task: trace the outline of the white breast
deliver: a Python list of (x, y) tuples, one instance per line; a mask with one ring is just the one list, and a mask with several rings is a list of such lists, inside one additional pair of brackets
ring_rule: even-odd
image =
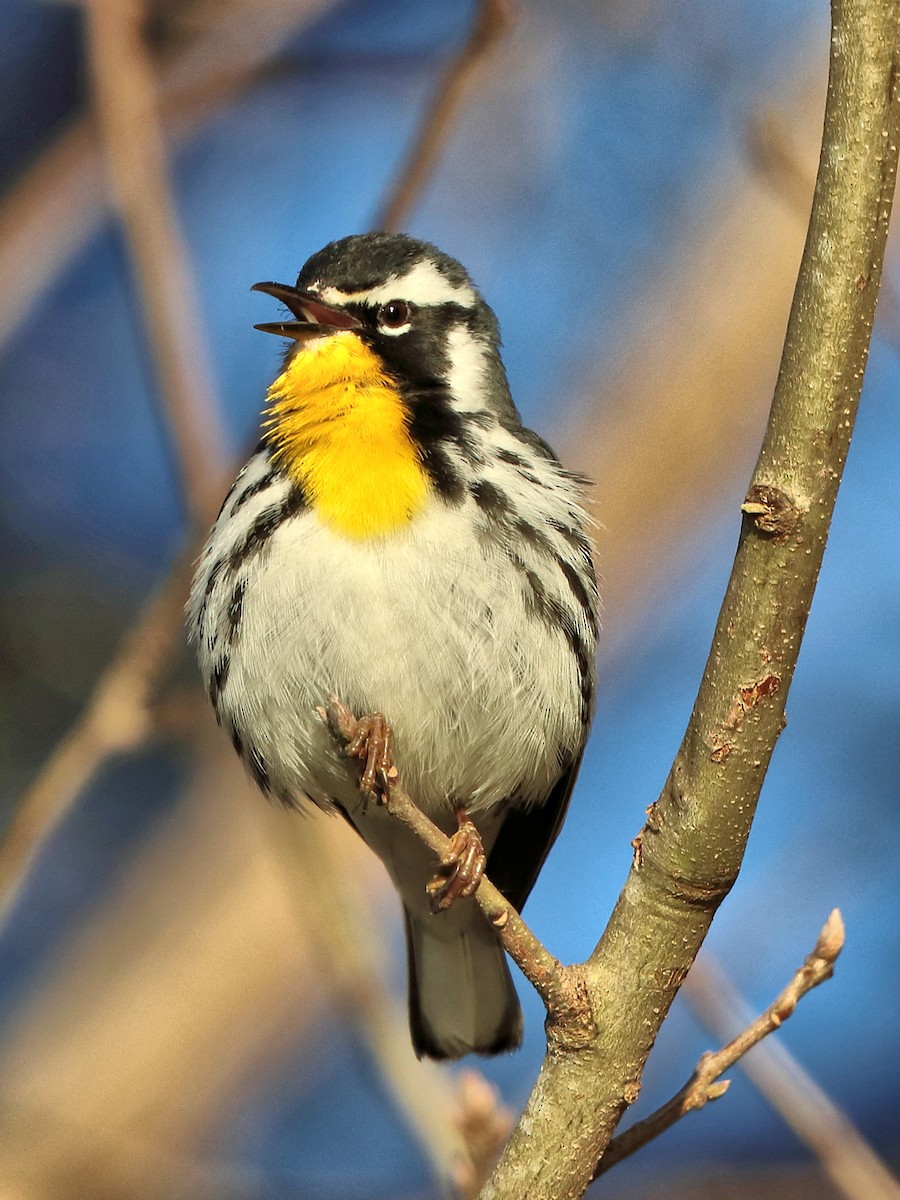
[(395, 729), (397, 756), (408, 788), (423, 808), (437, 815), (458, 802), (477, 812), (518, 792), (524, 802), (542, 799), (559, 776), (560, 762), (578, 746), (583, 735), (577, 669), (566, 637), (527, 607), (520, 572), (502, 550), (475, 535), (472, 502), (452, 509), (436, 498), (404, 531), (376, 540), (351, 540), (330, 532), (310, 510), (290, 518), (269, 539), (263, 552), (245, 566), (246, 585), (239, 632), (232, 644), (229, 673), (219, 701), (220, 712), (261, 755), (274, 788), (326, 803), (331, 797), (349, 805), (357, 800), (346, 767), (314, 710), (333, 692), (358, 712), (383, 711)]

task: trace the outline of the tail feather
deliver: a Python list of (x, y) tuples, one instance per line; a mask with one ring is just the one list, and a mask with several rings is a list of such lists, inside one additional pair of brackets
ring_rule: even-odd
[(469, 1053), (494, 1054), (515, 1049), (522, 1039), (522, 1014), (501, 944), (473, 905), (471, 922), (449, 928), (441, 925), (441, 915), (417, 917), (405, 910), (409, 967), (409, 1017), (413, 1045), (417, 1055), (440, 1059), (457, 1058)]

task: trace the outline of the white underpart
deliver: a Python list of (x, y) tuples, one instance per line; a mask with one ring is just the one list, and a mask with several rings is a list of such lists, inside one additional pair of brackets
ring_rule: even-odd
[[(249, 562), (240, 633), (233, 647), (227, 686), (220, 697), (220, 711), (259, 749), (274, 787), (289, 794), (304, 793), (323, 805), (333, 797), (353, 811), (360, 797), (315, 708), (334, 692), (359, 712), (383, 711), (392, 723), (407, 786), (426, 811), (444, 820), (462, 802), (475, 814), (517, 793), (523, 802), (544, 798), (558, 777), (560, 759), (577, 747), (581, 733), (577, 668), (565, 639), (524, 608), (521, 574), (502, 553), (485, 548), (472, 534), (472, 501), (452, 510), (435, 498), (421, 516), (402, 532), (369, 541), (347, 539), (329, 530), (312, 511), (300, 514), (273, 534), (263, 554)], [(200, 659), (208, 674), (215, 659), (201, 638)]]
[[(382, 710), (391, 722), (406, 785), (423, 809), (449, 831), (455, 804), (466, 804), (490, 849), (506, 801), (528, 804), (543, 801), (582, 742), (584, 731), (579, 665), (561, 623), (536, 611), (527, 575), (540, 579), (544, 602), (568, 614), (586, 654), (593, 648), (594, 628), (559, 563), (581, 577), (580, 546), (563, 532), (585, 527), (578, 491), (561, 467), (502, 425), (489, 394), (490, 348), (461, 322), (447, 331), (448, 388), (460, 413), (480, 416), (466, 425), (471, 462), (450, 442), (443, 449), (466, 474), (497, 487), (518, 519), (540, 532), (541, 545), (525, 537), (508, 521), (495, 527), (471, 496), (456, 508), (435, 497), (408, 527), (378, 539), (347, 539), (325, 527), (313, 511), (298, 512), (271, 535), (261, 552), (218, 574), (205, 609), (201, 567), (192, 601), (201, 665), (208, 680), (226, 652), (230, 668), (218, 698), (219, 716), (259, 753), (274, 792), (301, 802), (305, 796), (326, 808), (333, 800), (342, 805), (387, 867), (411, 912), (431, 929), (425, 890), (434, 862), (404, 828), (372, 804), (365, 812), (351, 771), (315, 711), (334, 692), (360, 714)], [(290, 485), (283, 475), (240, 504), (240, 495), (272, 469), (266, 454), (259, 454), (244, 469), (205, 550), (206, 562), (225, 561), (263, 513), (286, 498)], [(415, 305), (476, 303), (473, 289), (456, 287), (426, 261), (364, 294), (317, 288), (326, 303), (386, 303), (399, 297)], [(442, 936), (467, 940), (472, 916), (463, 905), (440, 922)], [(239, 581), (244, 591), (238, 635), (229, 627), (228, 600)], [(445, 981), (451, 1006), (460, 1000)], [(496, 457), (502, 448), (513, 462)]]
[(435, 264), (426, 260), (417, 263), (406, 273), (391, 276), (378, 286), (358, 292), (347, 292), (333, 286), (324, 286), (314, 283), (309, 286), (325, 303), (340, 305), (350, 302), (364, 302), (372, 304), (382, 304), (399, 298), (420, 307), (453, 303), (469, 308), (474, 306), (476, 299), (474, 289), (466, 285), (455, 285), (444, 276)]

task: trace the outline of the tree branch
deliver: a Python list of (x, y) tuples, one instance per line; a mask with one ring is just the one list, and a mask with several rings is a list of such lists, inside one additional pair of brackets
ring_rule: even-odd
[[(791, 1055), (781, 1039), (769, 1039), (740, 1061), (741, 1069), (781, 1118), (815, 1155), (836, 1188), (848, 1200), (900, 1200), (900, 1183), (850, 1120)], [(702, 1021), (717, 1037), (726, 1037), (749, 1018), (748, 1006), (709, 954), (694, 965), (685, 985), (687, 998)]]
[(900, 130), (900, 14), (892, 0), (834, 0), (831, 64), (822, 152), (810, 226), (767, 433), (745, 504), (741, 538), (704, 676), (681, 749), (659, 799), (650, 809), (631, 871), (604, 935), (584, 969), (601, 1037), (576, 1055), (549, 1052), (525, 1112), (482, 1196), (486, 1200), (527, 1196), (537, 1199), (582, 1196), (625, 1108), (638, 1096), (642, 1070), (657, 1033), (720, 904), (738, 873), (766, 769), (784, 721), (784, 707), (815, 585), (861, 389), (892, 201)]
[(461, 49), (445, 70), (436, 87), (430, 103), (424, 114), (404, 164), (374, 221), (373, 228), (396, 232), (406, 220), (411, 210), (419, 199), (437, 163), (465, 97), (476, 77), (478, 69), (499, 39), (511, 28), (515, 16), (514, 0), (481, 0), (475, 15), (469, 36)]
[(673, 1098), (653, 1113), (612, 1139), (594, 1177), (601, 1175), (670, 1128), (687, 1113), (702, 1108), (710, 1101), (720, 1098), (728, 1088), (729, 1081), (718, 1082), (720, 1076), (770, 1033), (779, 1028), (793, 1013), (799, 1000), (816, 986), (832, 977), (834, 963), (844, 944), (844, 927), (839, 911), (834, 909), (820, 933), (815, 948), (772, 1004), (721, 1050), (704, 1054), (697, 1064), (691, 1077)]

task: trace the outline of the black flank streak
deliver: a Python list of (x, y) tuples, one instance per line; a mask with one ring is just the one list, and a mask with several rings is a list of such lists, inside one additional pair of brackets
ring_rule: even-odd
[(525, 543), (536, 549), (547, 552), (552, 552), (550, 541), (542, 531), (523, 519), (518, 519), (515, 523), (515, 528), (517, 533)]
[(423, 465), (439, 495), (450, 504), (459, 505), (464, 498), (465, 488), (461, 475), (444, 448), (437, 443), (421, 447)]
[(244, 744), (240, 734), (237, 729), (233, 721), (228, 721), (227, 728), (233, 746), (237, 754), (243, 759), (244, 755)]
[(216, 706), (220, 695), (227, 682), (228, 675), (230, 670), (230, 658), (226, 655), (222, 655), (215, 662), (209, 685), (209, 695), (212, 706)]
[(236, 584), (233, 590), (228, 609), (228, 625), (227, 640), (229, 646), (233, 645), (241, 623), (243, 602), (246, 586), (246, 580), (241, 577)]
[(576, 600), (586, 613), (592, 613), (594, 608), (593, 599), (581, 576), (570, 564), (560, 557), (556, 559), (559, 568), (565, 577)]
[[(229, 719), (226, 724), (234, 749), (244, 763), (250, 775), (265, 795), (269, 795), (272, 790), (267, 764), (259, 750), (252, 744), (245, 744), (233, 721)], [(284, 803), (293, 806), (293, 801), (284, 797), (280, 797)]]
[[(497, 417), (493, 412), (485, 411), (474, 411), (466, 414), (466, 421), (477, 427), (487, 430), (492, 430), (497, 423)], [(502, 456), (502, 452), (498, 452)]]
[(505, 493), (493, 484), (485, 480), (476, 480), (470, 486), (469, 491), (476, 504), (489, 519), (496, 522), (503, 521), (510, 514), (510, 503)]
[(239, 475), (226, 494), (216, 517), (215, 525), (220, 520), (235, 491), (240, 478)]
[[(207, 577), (204, 593), (204, 597), (198, 610), (196, 621), (196, 631), (198, 638), (202, 630), (207, 612), (208, 602), (219, 576), (225, 565), (225, 559), (219, 558), (212, 566)], [(212, 649), (212, 641), (208, 639), (209, 648)]]
[(236, 499), (231, 509), (230, 514), (232, 517), (252, 498), (269, 487), (277, 477), (276, 471), (269, 471), (260, 478), (246, 488)]
[(504, 449), (497, 450), (497, 458), (507, 464), (519, 468), (524, 468), (528, 466), (527, 460), (517, 453)]
[(250, 774), (264, 794), (268, 795), (271, 790), (271, 784), (266, 763), (259, 750), (251, 744), (245, 757), (245, 763)]
[(287, 519), (306, 508), (306, 503), (302, 488), (296, 484), (282, 503), (268, 507), (258, 516), (243, 540), (231, 552), (228, 562), (231, 571), (237, 571), (250, 555), (259, 552), (278, 527)]
[(282, 505), (267, 507), (253, 524), (243, 540), (232, 550), (229, 560), (229, 565), (232, 571), (236, 571), (250, 555), (262, 547), (274, 531), (282, 522), (284, 518)]
[(547, 594), (538, 576), (516, 555), (511, 555), (511, 560), (521, 573), (528, 586), (526, 601), (531, 612), (546, 623), (549, 628), (562, 631), (575, 658), (580, 684), (580, 718), (584, 725), (589, 725), (593, 698), (593, 676), (590, 650), (581, 636), (571, 613), (554, 597)]
[(593, 698), (593, 677), (591, 657), (588, 649), (576, 631), (566, 629), (566, 636), (576, 660), (576, 664), (579, 675), (581, 704), (580, 709), (580, 716), (582, 724), (586, 726), (590, 724)]
[(589, 577), (593, 578), (593, 558), (589, 541), (579, 527), (570, 526), (551, 517), (547, 523), (565, 539), (570, 546), (577, 551), (580, 560), (584, 566)]
[(459, 437), (457, 440), (457, 444), (462, 455), (469, 465), (476, 468), (484, 466), (485, 458), (476, 442), (469, 438), (465, 429), (465, 425), (461, 426)]
[[(267, 459), (271, 457), (271, 449), (263, 437), (257, 444), (254, 450), (254, 454), (251, 458), (239, 472), (234, 482), (226, 495), (218, 514), (216, 522), (220, 519), (228, 504), (238, 488), (253, 458), (262, 452), (266, 454)], [(259, 489), (258, 485), (251, 485), (251, 489), (249, 489), (239, 497), (231, 511), (232, 516), (249, 496)]]
[(542, 619), (553, 628), (557, 619), (557, 614), (553, 611), (555, 607), (566, 620), (560, 605), (547, 596), (540, 578), (523, 561), (518, 555), (511, 554), (510, 558), (514, 565), (520, 572), (528, 585), (528, 589), (525, 594), (526, 602), (531, 612)]
[(210, 596), (217, 581), (218, 577), (225, 565), (225, 560), (221, 558), (215, 562), (210, 570), (205, 587), (204, 603), (200, 613), (201, 619), (205, 611), (205, 606)]

